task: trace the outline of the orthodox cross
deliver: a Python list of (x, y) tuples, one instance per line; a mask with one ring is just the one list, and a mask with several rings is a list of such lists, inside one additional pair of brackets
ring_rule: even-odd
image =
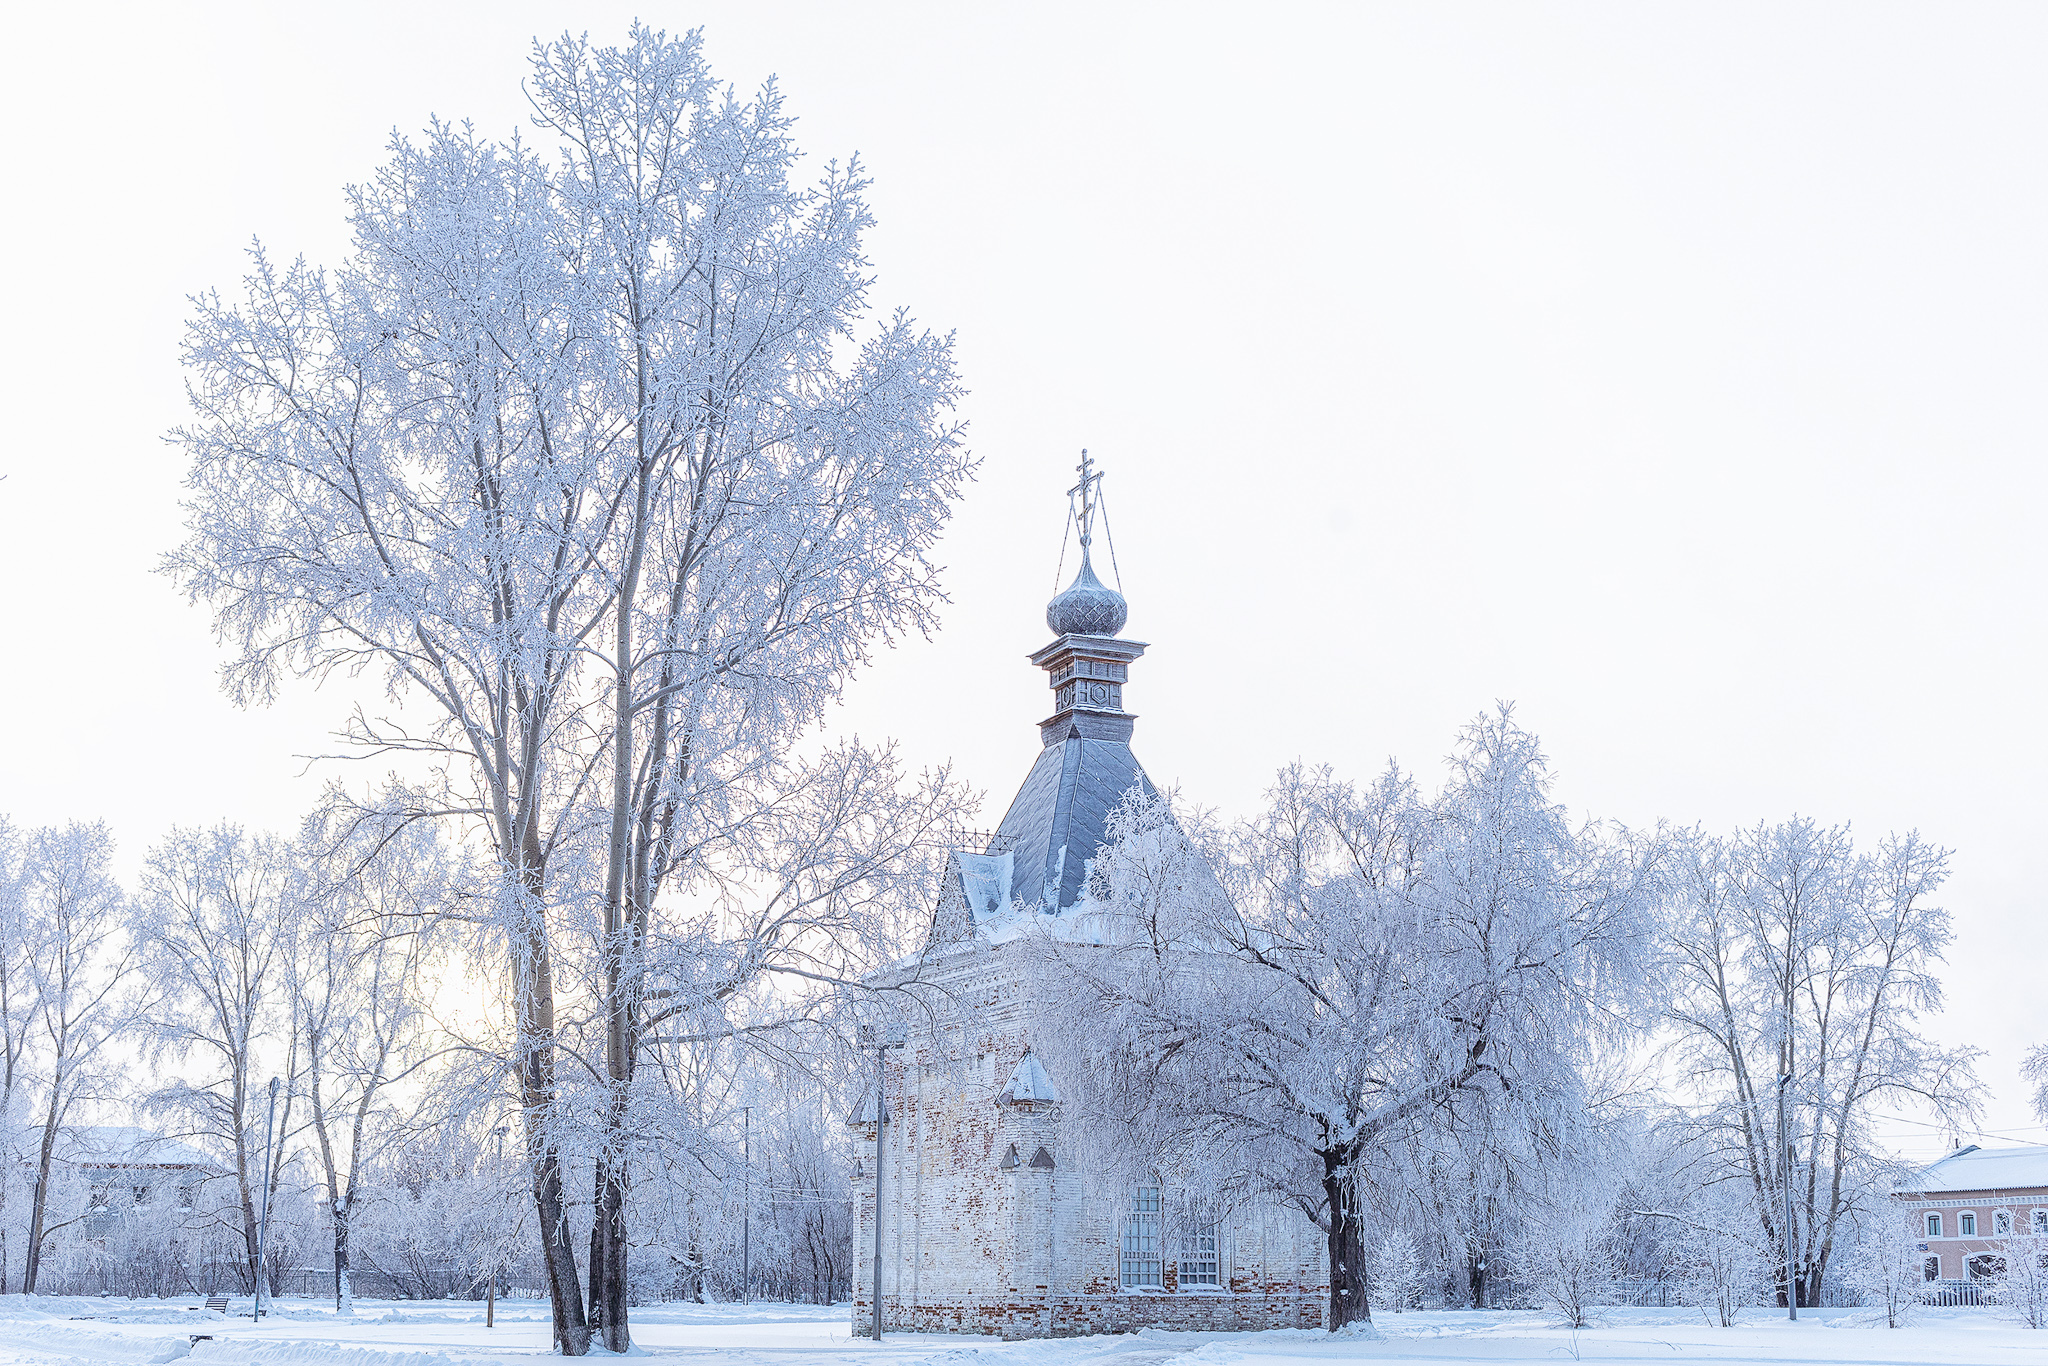
[(1084, 549), (1090, 546), (1092, 538), (1092, 521), (1099, 483), (1103, 473), (1094, 470), (1088, 452), (1084, 448), (1077, 470), (1081, 477), (1079, 483), (1068, 491), (1070, 498), (1077, 495), (1082, 499), (1079, 519), (1081, 532), (1080, 542)]

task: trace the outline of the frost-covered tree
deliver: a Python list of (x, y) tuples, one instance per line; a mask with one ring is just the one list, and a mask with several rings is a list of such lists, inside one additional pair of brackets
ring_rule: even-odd
[(2021, 1065), (2024, 1079), (2036, 1085), (2031, 1097), (2031, 1102), (2036, 1116), (2048, 1123), (2048, 1045), (2038, 1045), (2031, 1049)]
[(128, 992), (136, 962), (137, 938), (129, 932), (129, 900), (111, 872), (114, 840), (105, 824), (76, 823), (39, 829), (30, 834), (24, 856), (22, 914), (34, 931), (24, 960), (35, 1006), (31, 1048), (39, 1083), (29, 1227), (24, 1258), (23, 1291), (36, 1294), (52, 1187), (54, 1161), (60, 1134), (75, 1107), (88, 1098), (104, 1098), (110, 1089), (108, 1045), (129, 1025), (135, 1003)]
[(1402, 1312), (1414, 1306), (1421, 1289), (1422, 1269), (1414, 1241), (1405, 1230), (1396, 1228), (1382, 1236), (1373, 1254), (1369, 1273), (1372, 1296), (1382, 1307)]
[[(196, 419), (176, 435), (192, 459), (191, 538), (169, 563), (233, 648), (227, 686), (240, 701), (267, 700), (284, 676), (373, 669), (397, 702), (389, 720), (358, 712), (348, 736), (364, 752), (415, 755), (426, 768), (403, 810), (466, 822), (495, 852), (514, 1072), (558, 1344), (580, 1355), (595, 1319), (609, 1349), (627, 1348), (624, 1209), (637, 1133), (635, 1070), (666, 992), (717, 1003), (778, 968), (804, 971), (819, 942), (815, 876), (851, 862), (882, 866), (900, 846), (855, 852), (844, 828), (801, 829), (803, 819), (870, 816), (877, 801), (913, 822), (890, 757), (867, 750), (802, 765), (791, 748), (882, 638), (928, 627), (941, 595), (927, 553), (971, 469), (948, 413), (958, 395), (949, 345), (895, 314), (870, 327), (864, 173), (850, 161), (799, 184), (792, 121), (772, 83), (747, 100), (712, 79), (695, 33), (676, 40), (638, 25), (617, 49), (566, 38), (536, 47), (528, 92), (557, 160), (438, 124), (418, 143), (400, 138), (373, 182), (350, 193), (354, 253), (331, 275), (301, 263), (279, 271), (259, 251), (241, 303), (201, 297), (185, 349)], [(558, 1076), (563, 991), (586, 993), (597, 1099), (570, 1107)], [(596, 1162), (588, 1308), (580, 1291), (563, 1184), (565, 1142)], [(731, 917), (760, 859), (782, 871), (783, 911)], [(661, 926), (664, 891), (701, 896), (681, 933)]]
[[(261, 1206), (264, 1202), (266, 1134), (281, 1153), (297, 1107), (301, 1058), (288, 963), (294, 936), (310, 905), (310, 885), (302, 853), (290, 841), (224, 823), (210, 828), (176, 828), (147, 857), (135, 916), (143, 969), (151, 985), (152, 1002), (142, 1017), (146, 1056), (166, 1070), (142, 1102), (173, 1134), (225, 1155), (233, 1200), (209, 1206), (210, 1213), (229, 1219), (241, 1246), (247, 1288), (255, 1289)], [(272, 1075), (285, 1080), (272, 1123), (268, 1087)], [(269, 1195), (274, 1201), (284, 1168), (271, 1163)]]
[(1560, 1191), (1549, 1202), (1526, 1212), (1511, 1250), (1512, 1262), (1529, 1295), (1559, 1312), (1568, 1328), (1588, 1327), (1588, 1311), (1610, 1287), (1616, 1273), (1615, 1210), (1602, 1198), (1601, 1182), (1588, 1181), (1578, 1190)]
[(298, 843), (304, 866), (313, 874), (302, 914), (289, 927), (285, 966), (303, 1070), (303, 1105), (331, 1224), (336, 1304), (342, 1314), (352, 1313), (351, 1228), (373, 1146), (391, 1137), (395, 1093), (435, 1060), (438, 1050), (429, 1007), (446, 957), (448, 911), (463, 888), (459, 862), (430, 823), (410, 823), (389, 829), (324, 813), (309, 821)]
[(1863, 1231), (1849, 1267), (1848, 1283), (1862, 1294), (1865, 1303), (1883, 1310), (1888, 1328), (1907, 1327), (1923, 1293), (1925, 1253), (1921, 1249), (1919, 1231), (1913, 1226), (1916, 1216), (1900, 1216), (1896, 1210), (1880, 1210)]
[(1622, 1273), (1629, 1244), (1625, 1200), (1635, 1187), (1642, 1158), (1639, 1131), (1613, 1117), (1603, 1124), (1598, 1116), (1570, 1116), (1537, 1136), (1534, 1145), (1547, 1159), (1529, 1171), (1508, 1256), (1524, 1294), (1558, 1311), (1568, 1328), (1585, 1328), (1591, 1306), (1603, 1302), (1614, 1280)]
[(7, 1293), (9, 1272), (8, 1232), (24, 1193), (21, 1176), (28, 1163), (28, 1045), (36, 1020), (36, 996), (31, 968), (32, 937), (41, 928), (27, 916), (27, 837), (5, 817), (0, 815), (0, 1294)]
[[(1550, 776), (1536, 742), (1503, 708), (1464, 729), (1443, 791), (1427, 797), (1396, 770), (1362, 791), (1321, 771), (1285, 770), (1261, 814), (1206, 860), (1161, 809), (1128, 803), (1098, 864), (1095, 894), (1103, 944), (1051, 941), (1063, 1034), (1096, 1054), (1061, 1067), (1074, 1081), (1076, 1119), (1169, 1166), (1186, 1166), (1245, 1196), (1282, 1199), (1314, 1219), (1327, 1235), (1332, 1330), (1369, 1317), (1362, 1165), (1413, 1126), (1481, 1095), (1502, 1112), (1558, 1131), (1585, 1103), (1581, 1069), (1626, 1020), (1620, 1008), (1645, 985), (1646, 948), (1656, 916), (1655, 843), (1572, 821), (1550, 796)], [(1204, 861), (1221, 867), (1224, 886), (1201, 873)]]
[(1518, 1112), (1509, 1109), (1501, 1113), (1481, 1102), (1436, 1112), (1361, 1165), (1361, 1196), (1378, 1226), (1401, 1225), (1415, 1238), (1427, 1281), (1441, 1286), (1446, 1306), (1492, 1307), (1492, 1296), (1525, 1201), (1522, 1190), (1540, 1166)]
[[(1874, 852), (1858, 853), (1847, 829), (1798, 818), (1720, 839), (1697, 834), (1680, 842), (1672, 863), (1677, 912), (1669, 943), (1673, 991), (1669, 1017), (1686, 1080), (1706, 1100), (1693, 1117), (1699, 1142), (1728, 1156), (1717, 1176), (1737, 1175), (1748, 1184), (1783, 1287), (1789, 1276), (1783, 1252), (1788, 1168), (1799, 1240), (1789, 1278), (1800, 1305), (1814, 1303), (1839, 1241), (1855, 1221), (1887, 1201), (1884, 1174), (1869, 1135), (1874, 1113), (1884, 1105), (1922, 1100), (1948, 1114), (1971, 1114), (1978, 1089), (1971, 1071), (1972, 1049), (1943, 1047), (1915, 1030), (1915, 1020), (1940, 1005), (1936, 968), (1951, 932), (1948, 915), (1931, 900), (1947, 877), (1948, 853), (1911, 834), (1885, 837)], [(1786, 1076), (1787, 1125), (1778, 1125), (1778, 1086)]]
[(1681, 1154), (1690, 1159), (1679, 1171), (1658, 1173), (1663, 1179), (1641, 1183), (1628, 1194), (1636, 1200), (1652, 1197), (1647, 1203), (1631, 1205), (1626, 1212), (1643, 1227), (1656, 1231), (1663, 1276), (1678, 1289), (1685, 1303), (1699, 1307), (1710, 1323), (1733, 1328), (1741, 1309), (1754, 1305), (1767, 1284), (1775, 1261), (1756, 1211), (1753, 1191), (1746, 1182), (1731, 1178), (1699, 1184), (1700, 1154), (1693, 1152)]
[(2005, 1266), (1997, 1288), (1997, 1300), (2029, 1329), (2048, 1329), (2048, 1234), (2017, 1233), (1997, 1243), (1998, 1253)]

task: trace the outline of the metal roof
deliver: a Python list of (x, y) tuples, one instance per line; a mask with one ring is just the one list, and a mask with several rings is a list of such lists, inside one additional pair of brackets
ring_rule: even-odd
[(999, 826), (996, 838), (1009, 841), (1014, 870), (1010, 896), (1054, 914), (1072, 907), (1084, 893), (1087, 867), (1104, 843), (1107, 817), (1133, 786), (1149, 797), (1156, 791), (1126, 743), (1082, 737), (1077, 727), (1065, 738), (1043, 748)]

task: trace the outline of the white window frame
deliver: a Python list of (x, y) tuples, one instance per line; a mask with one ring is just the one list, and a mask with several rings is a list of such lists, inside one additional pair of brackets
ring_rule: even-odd
[(1930, 1211), (1925, 1214), (1925, 1222), (1926, 1236), (1932, 1238), (1943, 1237), (1943, 1221), (1940, 1213)]
[(1940, 1280), (1940, 1260), (1938, 1256), (1929, 1256), (1923, 1260), (1922, 1268), (1923, 1282), (1932, 1283)]
[(2048, 1209), (2036, 1208), (2031, 1211), (2031, 1231), (2036, 1234), (2048, 1234)]
[(2001, 1237), (2010, 1235), (2012, 1231), (2012, 1216), (2010, 1211), (1999, 1210), (1993, 1212), (1993, 1236)]
[(1184, 1290), (1189, 1288), (1224, 1289), (1221, 1227), (1218, 1222), (1190, 1229), (1182, 1236), (1177, 1262), (1177, 1287)]
[(1123, 1290), (1163, 1290), (1165, 1261), (1162, 1234), (1163, 1215), (1161, 1193), (1158, 1186), (1140, 1186), (1133, 1190), (1120, 1227), (1120, 1285)]
[(1958, 1236), (1967, 1238), (1976, 1236), (1976, 1215), (1974, 1211), (1961, 1211), (1959, 1215), (1959, 1231)]

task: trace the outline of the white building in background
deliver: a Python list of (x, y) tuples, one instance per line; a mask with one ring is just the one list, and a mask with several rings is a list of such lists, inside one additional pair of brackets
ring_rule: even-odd
[(154, 1200), (174, 1199), (177, 1208), (191, 1208), (201, 1182), (226, 1170), (210, 1157), (192, 1146), (136, 1126), (77, 1126), (60, 1129), (52, 1157), (55, 1172), (68, 1172), (87, 1186), (84, 1234), (90, 1241), (110, 1236), (125, 1213)]
[[(1105, 821), (1129, 789), (1154, 790), (1130, 746), (1135, 718), (1122, 705), (1129, 670), (1147, 646), (1121, 637), (1128, 606), (1091, 568), (1095, 476), (1084, 457), (1079, 495), (1082, 560), (1076, 579), (1046, 609), (1053, 639), (1029, 658), (1048, 673), (1056, 708), (1039, 726), (1042, 748), (993, 837), (979, 848), (954, 852), (924, 955), (876, 979), (879, 986), (914, 980), (961, 1007), (910, 1025), (906, 1046), (887, 1052), (880, 1301), (884, 1328), (991, 1333), (1007, 1337), (1059, 1336), (1140, 1328), (1245, 1329), (1322, 1326), (1328, 1290), (1323, 1235), (1300, 1211), (1275, 1206), (1243, 1208), (1215, 1223), (1196, 1223), (1148, 1184), (1105, 1196), (1073, 1169), (1061, 1130), (1060, 1082), (1031, 1050), (1032, 976), (1018, 934), (1034, 917), (1071, 917), (1085, 901), (1089, 865), (1103, 843)], [(860, 1201), (853, 1318), (856, 1330), (873, 1327), (877, 1117), (872, 1096), (855, 1113)]]

